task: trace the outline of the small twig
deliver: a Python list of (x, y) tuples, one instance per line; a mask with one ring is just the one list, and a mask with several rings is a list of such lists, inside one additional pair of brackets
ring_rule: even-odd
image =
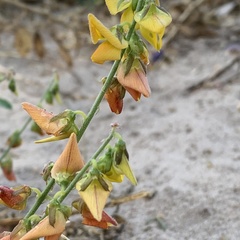
[(181, 14), (175, 22), (176, 22), (176, 24), (172, 26), (166, 37), (164, 38), (163, 47), (164, 48), (176, 37), (180, 30), (179, 25), (187, 21), (187, 20), (199, 7), (205, 0), (200, 0), (192, 1), (190, 0), (188, 5), (184, 12)]
[(140, 191), (142, 192), (135, 193), (128, 196), (120, 197), (121, 198), (112, 199), (108, 204), (107, 202), (106, 207), (110, 207), (122, 204), (127, 202), (134, 201), (138, 199), (145, 198), (152, 198), (154, 196), (155, 192), (144, 191)]
[(199, 83), (194, 84), (186, 89), (187, 93), (193, 92), (194, 91), (202, 87), (208, 83), (215, 81), (219, 77), (223, 74), (236, 63), (239, 61), (240, 61), (240, 55), (238, 55), (232, 59), (231, 60), (231, 61), (221, 68), (219, 69), (215, 72), (209, 77), (205, 78), (198, 82)]

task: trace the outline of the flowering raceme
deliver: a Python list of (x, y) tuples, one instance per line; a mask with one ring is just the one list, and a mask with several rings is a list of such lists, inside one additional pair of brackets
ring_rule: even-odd
[[(83, 218), (82, 223), (91, 226), (99, 227), (104, 229), (118, 225), (116, 221), (103, 210), (115, 183), (122, 183), (125, 176), (133, 185), (137, 185), (137, 180), (130, 166), (126, 145), (121, 136), (116, 130), (119, 124), (112, 124), (112, 131), (96, 151), (88, 162), (84, 163), (78, 144), (100, 106), (101, 101), (105, 97), (113, 113), (120, 114), (123, 108), (123, 101), (126, 91), (137, 101), (143, 96), (149, 97), (151, 92), (146, 73), (146, 69), (149, 63), (149, 53), (144, 39), (152, 45), (155, 49), (160, 50), (162, 46), (162, 39), (165, 29), (171, 22), (171, 16), (159, 6), (159, 0), (105, 0), (107, 7), (112, 15), (122, 12), (120, 24), (108, 28), (92, 14), (88, 14), (89, 28), (92, 42), (95, 44), (101, 41), (91, 58), (93, 62), (101, 64), (107, 61), (115, 61), (107, 77), (102, 80), (103, 86), (90, 110), (87, 115), (80, 111), (66, 110), (56, 115), (43, 109), (26, 102), (21, 105), (35, 122), (31, 129), (40, 134), (46, 133), (53, 136), (49, 138), (37, 141), (39, 143), (59, 140), (69, 138), (67, 144), (55, 163), (51, 162), (44, 170), (42, 174), (47, 186), (43, 191), (25, 186), (21, 186), (17, 188), (10, 188), (0, 185), (0, 203), (16, 210), (23, 210), (32, 190), (37, 193), (37, 200), (25, 216), (11, 232), (0, 234), (0, 240), (33, 240), (41, 238), (48, 240), (59, 240), (64, 231), (68, 220), (72, 213), (72, 207), (76, 208), (81, 214)], [(58, 76), (55, 76), (55, 83), (47, 93), (44, 100), (48, 103), (52, 103), (53, 97), (59, 97)], [(1, 166), (6, 176), (13, 180), (14, 176), (11, 170), (11, 159), (6, 155), (6, 160), (1, 162)], [(73, 202), (71, 207), (62, 204), (74, 188), (78, 191), (79, 199)], [(12, 147), (21, 144), (20, 132), (16, 132), (9, 138), (9, 145)], [(77, 126), (75, 122), (78, 113), (83, 117), (83, 126)], [(42, 215), (38, 215), (39, 207), (48, 200), (47, 206)], [(52, 189), (56, 192), (53, 197)], [(58, 187), (59, 191), (54, 190)]]

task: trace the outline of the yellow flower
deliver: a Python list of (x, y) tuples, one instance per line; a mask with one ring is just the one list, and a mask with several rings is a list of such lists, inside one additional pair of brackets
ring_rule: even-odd
[(128, 22), (126, 23), (132, 23), (134, 16), (134, 14), (132, 8), (128, 8), (122, 13), (121, 17), (121, 21), (119, 22), (124, 23)]
[(129, 164), (129, 162), (126, 156), (124, 154), (121, 161), (119, 164), (113, 163), (115, 164), (115, 168), (119, 175), (120, 174), (125, 175), (133, 185), (137, 185), (137, 181), (133, 173)]
[(140, 30), (141, 34), (158, 52), (161, 49), (162, 45), (162, 38), (164, 34), (165, 28), (162, 29), (162, 32), (158, 33), (154, 32), (152, 32), (142, 26), (140, 26)]
[(133, 185), (137, 185), (137, 181), (133, 173), (129, 164), (128, 157), (129, 159), (128, 153), (126, 147), (126, 145), (124, 141), (120, 139), (115, 145), (114, 149), (114, 153), (113, 158), (114, 158), (113, 165), (115, 170), (117, 174), (121, 174), (126, 176), (130, 181)]
[(134, 18), (135, 20), (139, 25), (152, 32), (159, 33), (161, 33), (163, 29), (164, 28), (168, 26), (171, 23), (172, 19), (170, 14), (161, 8), (157, 7), (155, 4), (151, 4), (147, 11), (146, 12), (146, 8), (144, 8), (139, 12), (135, 14)]
[(88, 17), (90, 33), (92, 41), (95, 45), (99, 40), (106, 40), (115, 47), (119, 49), (123, 49), (127, 47), (128, 46), (128, 42), (123, 38), (120, 39), (115, 35), (106, 27), (92, 14), (89, 14)]
[(142, 9), (141, 11), (135, 14), (134, 18), (140, 27), (140, 31), (142, 35), (155, 49), (159, 51), (161, 49), (162, 45), (162, 38), (164, 34), (165, 28), (171, 23), (172, 19), (169, 13), (153, 4), (151, 4), (150, 7)]
[(130, 6), (131, 6), (132, 2), (132, 0), (105, 0), (105, 2), (108, 8), (109, 12), (113, 15), (117, 14), (117, 13), (122, 11)]
[[(84, 201), (89, 209), (94, 218), (98, 221), (101, 221), (102, 217), (102, 213), (108, 197), (110, 193), (112, 190), (112, 186), (111, 181), (107, 180), (103, 175), (98, 177), (96, 176), (88, 176), (82, 179), (76, 184), (76, 188), (78, 191), (81, 197)], [(86, 184), (87, 186), (84, 185)]]
[(71, 180), (74, 175), (77, 171), (81, 170), (84, 165), (84, 163), (83, 158), (79, 150), (76, 135), (75, 133), (72, 133), (64, 150), (54, 165), (51, 171), (51, 176), (58, 182), (62, 182)]
[(91, 58), (93, 62), (101, 64), (105, 62), (106, 61), (119, 60), (121, 55), (121, 50), (126, 48), (128, 47), (128, 43), (124, 38), (123, 33), (120, 33), (120, 31), (118, 27), (113, 28), (112, 31), (110, 30), (101, 23), (93, 14), (89, 14), (88, 16), (90, 33), (92, 41), (95, 45), (99, 40), (103, 40), (104, 42), (100, 44), (93, 54), (92, 54)]

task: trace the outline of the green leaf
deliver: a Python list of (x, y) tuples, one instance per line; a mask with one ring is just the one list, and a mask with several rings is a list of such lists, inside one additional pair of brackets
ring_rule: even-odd
[(10, 102), (4, 99), (0, 98), (0, 107), (2, 107), (8, 109), (12, 109), (12, 106)]

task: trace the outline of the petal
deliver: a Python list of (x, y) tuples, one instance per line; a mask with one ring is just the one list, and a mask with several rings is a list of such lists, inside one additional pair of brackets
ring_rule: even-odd
[(124, 175), (128, 178), (133, 185), (137, 185), (137, 181), (133, 173), (129, 164), (129, 162), (126, 156), (124, 155), (122, 159), (120, 164), (115, 166), (117, 167), (117, 168), (121, 170)]
[(43, 143), (57, 141), (64, 139), (69, 138), (69, 137), (71, 133), (72, 132), (67, 132), (58, 136), (50, 136), (52, 137), (41, 139), (34, 142), (36, 143)]
[(146, 75), (140, 64), (138, 59), (135, 59), (131, 69), (127, 75), (125, 77), (124, 70), (124, 65), (121, 65), (119, 68), (117, 75), (118, 80), (122, 86), (126, 88), (126, 90), (132, 89), (142, 94), (146, 97), (149, 97), (151, 93), (151, 92)]
[(105, 98), (107, 101), (110, 107), (111, 111), (117, 114), (120, 114), (122, 112), (123, 104), (123, 99), (125, 95), (125, 90), (118, 82), (114, 87), (110, 86), (110, 87), (105, 94)]
[(111, 44), (109, 42), (105, 41), (106, 42), (101, 43), (92, 55), (91, 58), (92, 61), (96, 63), (102, 64), (106, 61), (110, 61), (119, 60), (121, 55), (121, 50), (117, 48), (116, 48)]
[(63, 213), (59, 211), (56, 211), (56, 217), (54, 226), (50, 225), (48, 216), (46, 217), (41, 221), (32, 229), (24, 235), (21, 239), (22, 240), (28, 240), (44, 237), (61, 234), (65, 229), (66, 221), (66, 220)]
[(120, 174), (119, 171), (117, 171), (116, 167), (112, 164), (110, 171), (106, 172), (105, 175), (108, 180), (112, 182), (118, 182), (118, 183), (122, 182), (124, 178), (123, 174)]
[(119, 49), (122, 49), (127, 48), (128, 44), (129, 43), (125, 40), (123, 38), (121, 42), (107, 27), (105, 27), (93, 14), (89, 14), (88, 16), (90, 33), (92, 41), (94, 44), (98, 42), (98, 40), (105, 38), (108, 42), (109, 42), (115, 47)]
[(40, 128), (44, 130), (47, 134), (52, 134), (54, 135), (62, 129), (65, 125), (62, 121), (58, 121), (50, 122), (51, 118), (55, 116), (52, 113), (48, 112), (44, 109), (38, 107), (27, 102), (23, 102), (22, 105), (23, 109), (27, 111), (27, 112), (31, 117), (37, 124)]
[(77, 183), (76, 187), (79, 191), (80, 189), (79, 193), (82, 198), (87, 205), (90, 211), (93, 216), (97, 221), (101, 221), (102, 217), (102, 212), (105, 205), (108, 197), (112, 189), (112, 185), (111, 182), (106, 179), (104, 179), (104, 180), (108, 186), (109, 190), (110, 191), (106, 191), (99, 182), (98, 179), (94, 179), (88, 187), (83, 191), (81, 191), (81, 185), (82, 181), (85, 181), (85, 179), (82, 179), (81, 181)]
[(134, 16), (134, 14), (132, 8), (128, 8), (122, 13), (121, 17), (121, 21), (119, 22), (123, 23), (125, 22), (132, 23)]
[(152, 4), (148, 10), (146, 14), (145, 9), (135, 14), (134, 18), (136, 22), (143, 27), (154, 33), (161, 33), (163, 29), (169, 25), (171, 23), (172, 19), (169, 13), (160, 9), (154, 4)]
[(101, 228), (106, 229), (110, 226), (117, 226), (117, 223), (115, 219), (110, 216), (104, 211), (102, 211), (102, 217), (101, 221), (97, 221), (93, 216), (89, 210), (85, 203), (83, 203), (82, 208), (82, 209), (81, 213), (83, 217), (83, 221), (82, 222), (83, 224), (97, 227)]
[(133, 89), (126, 87), (125, 88), (127, 91), (132, 97), (135, 101), (139, 101), (141, 97), (141, 93)]
[(105, 0), (105, 2), (108, 8), (110, 13), (113, 15), (114, 15), (129, 7), (130, 6), (132, 1), (130, 0)]
[(154, 33), (150, 31), (142, 26), (140, 26), (140, 31), (143, 37), (158, 51), (161, 49), (162, 45), (162, 38), (164, 34), (165, 28), (163, 28), (161, 33)]
[(51, 171), (52, 178), (56, 179), (59, 173), (68, 173), (70, 176), (83, 168), (84, 164), (83, 158), (78, 147), (77, 138), (75, 133), (72, 133), (68, 141), (68, 142), (63, 151), (54, 165)]

